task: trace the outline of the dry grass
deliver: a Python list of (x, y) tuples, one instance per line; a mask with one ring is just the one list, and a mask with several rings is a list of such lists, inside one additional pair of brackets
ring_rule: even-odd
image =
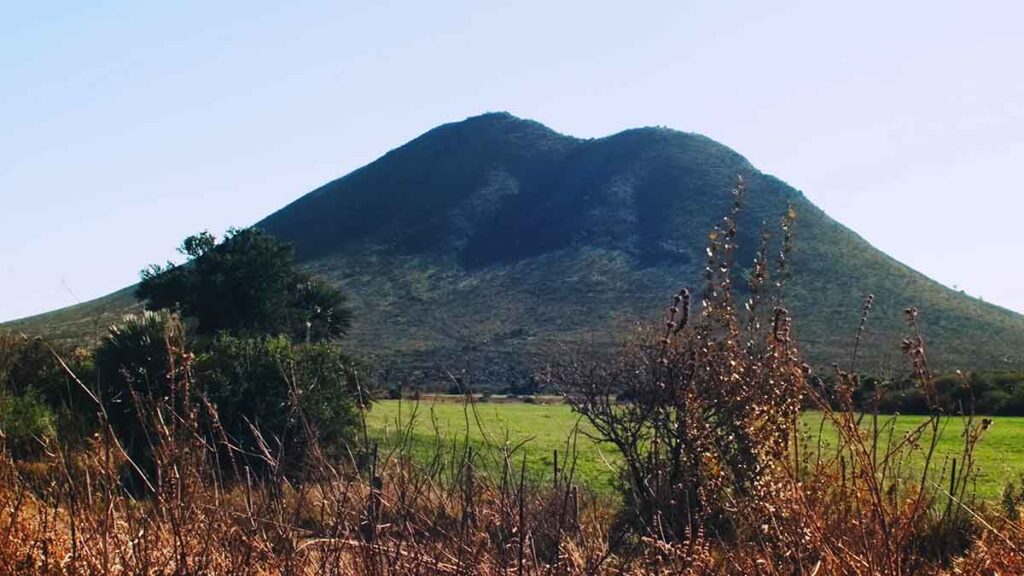
[[(570, 358), (549, 376), (566, 391), (569, 401), (624, 458), (623, 502), (592, 493), (577, 482), (573, 437), (549, 484), (528, 482), (522, 445), (505, 443), (437, 442), (433, 458), (412, 458), (414, 412), (385, 454), (365, 438), (346, 461), (327, 460), (311, 442), (302, 480), (281, 470), (286, 454), (263, 445), (258, 474), (239, 462), (224, 470), (217, 454), (236, 450), (218, 428), (215, 407), (201, 401), (180, 329), (167, 332), (170, 380), (167, 397), (132, 395), (153, 461), (136, 467), (109, 426), (97, 400), (101, 431), (86, 447), (68, 451), (54, 441), (42, 462), (24, 463), (0, 452), (0, 574), (621, 574), (896, 575), (942, 573), (970, 575), (1024, 574), (1024, 527), (1014, 514), (976, 506), (972, 496), (973, 449), (988, 425), (969, 416), (963, 418), (963, 449), (956, 459), (937, 459), (934, 450), (945, 421), (940, 409), (910, 434), (896, 435), (891, 420), (853, 410), (851, 396), (858, 385), (855, 352), (848, 371), (836, 369), (838, 386), (825, 389), (801, 361), (788, 312), (770, 292), (768, 235), (751, 270), (751, 298), (737, 306), (731, 286), (735, 210), (711, 236), (704, 301), (699, 313), (690, 310), (688, 292), (679, 293), (661, 327), (643, 332), (613, 360)], [(839, 437), (831, 449), (800, 442), (796, 424), (800, 407), (810, 402)], [(933, 383), (914, 309), (906, 311), (911, 334), (903, 345), (926, 396), (933, 400)], [(790, 215), (785, 220), (774, 276), (784, 277)], [(470, 393), (463, 408), (467, 427), (480, 424)], [(317, 437), (312, 424), (300, 418), (309, 438)], [(125, 476), (137, 479), (126, 491)], [(872, 308), (868, 298), (862, 324)]]
[[(944, 571), (960, 574), (1015, 574), (1024, 570), (1022, 526), (994, 512), (968, 509), (961, 472), (940, 471), (911, 478), (899, 471), (902, 454), (928, 448), (931, 423), (906, 438), (886, 438), (884, 422), (874, 432), (855, 421), (854, 413), (834, 409), (828, 413), (845, 442), (827, 455), (803, 445), (795, 458), (782, 458), (741, 508), (726, 506), (723, 512), (736, 527), (727, 535), (701, 530), (676, 538), (654, 529), (632, 531), (620, 525), (620, 504), (589, 493), (575, 482), (572, 451), (559, 468), (558, 482), (542, 486), (526, 482), (520, 449), (506, 445), (475, 451), (469, 444), (439, 444), (436, 461), (414, 463), (400, 441), (393, 452), (353, 458), (351, 463), (320, 463), (301, 484), (281, 478), (225, 477), (215, 466), (215, 455), (184, 413), (167, 402), (152, 407), (156, 464), (152, 493), (137, 499), (121, 488), (123, 456), (111, 434), (98, 435), (88, 449), (69, 454), (56, 449), (44, 463), (16, 463), (4, 454), (0, 462), (0, 574), (558, 574), (687, 572), (697, 574), (908, 574)], [(473, 422), (473, 405), (466, 404), (466, 418)], [(980, 432), (982, 424), (971, 424), (966, 430)]]
[[(573, 574), (616, 573), (769, 574), (1017, 574), (1024, 570), (1024, 527), (992, 511), (975, 511), (941, 499), (947, 490), (894, 480), (892, 488), (876, 487), (882, 477), (867, 453), (852, 445), (821, 461), (812, 456), (785, 460), (757, 505), (731, 511), (737, 529), (728, 537), (700, 531), (683, 540), (660, 537), (656, 531), (625, 530), (618, 521), (621, 504), (587, 492), (575, 483), (571, 453), (560, 469), (557, 483), (538, 485), (526, 481), (521, 456), (515, 447), (497, 447), (479, 454), (466, 446), (440, 445), (437, 461), (416, 464), (401, 450), (369, 457), (362, 473), (352, 464), (320, 467), (303, 483), (255, 478), (227, 481), (213, 467), (214, 456), (198, 437), (182, 432), (160, 448), (155, 493), (135, 499), (122, 489), (116, 444), (110, 437), (98, 436), (89, 449), (73, 454), (54, 453), (46, 464), (27, 465), (0, 457), (0, 574)], [(928, 548), (948, 540), (947, 516), (967, 526), (966, 548), (942, 555)], [(500, 474), (483, 474), (487, 457), (504, 461)], [(463, 451), (456, 460), (441, 451)], [(466, 405), (467, 417), (472, 421), (473, 405)]]

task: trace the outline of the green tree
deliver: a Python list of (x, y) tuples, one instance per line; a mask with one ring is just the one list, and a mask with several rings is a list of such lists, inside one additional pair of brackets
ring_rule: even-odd
[(231, 230), (219, 245), (213, 236), (205, 232), (186, 238), (178, 250), (189, 259), (183, 264), (153, 265), (142, 272), (142, 278), (135, 295), (149, 309), (178, 309), (185, 317), (193, 320), (196, 334), (213, 335), (222, 332), (246, 336), (287, 335), (296, 340), (325, 341), (340, 338), (348, 329), (351, 317), (342, 293), (329, 284), (296, 270), (292, 247), (257, 229)]

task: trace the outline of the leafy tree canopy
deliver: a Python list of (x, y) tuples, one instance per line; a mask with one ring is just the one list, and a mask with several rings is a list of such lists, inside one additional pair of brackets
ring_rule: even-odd
[(143, 271), (141, 281), (136, 290), (136, 297), (149, 309), (178, 309), (186, 317), (192, 319), (197, 334), (208, 335), (226, 332), (238, 335), (287, 335), (296, 340), (323, 341), (341, 338), (350, 324), (351, 314), (340, 291), (327, 283), (296, 270), (292, 247), (255, 228), (231, 229), (220, 243), (207, 231), (186, 238), (178, 250), (189, 259), (183, 264), (153, 265)]

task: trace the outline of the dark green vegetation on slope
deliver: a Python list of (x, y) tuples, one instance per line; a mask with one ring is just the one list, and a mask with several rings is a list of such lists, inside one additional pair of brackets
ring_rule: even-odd
[[(582, 140), (557, 133), (537, 123), (505, 114), (489, 114), (438, 127), (370, 164), (303, 197), (257, 224), (293, 244), (306, 269), (342, 285), (351, 300), (355, 318), (349, 344), (357, 353), (404, 372), (441, 366), (473, 373), (481, 383), (519, 379), (565, 342), (612, 346), (636, 319), (653, 319), (678, 286), (700, 287), (707, 231), (728, 211), (730, 188), (741, 173), (749, 188), (739, 223), (740, 265), (748, 265), (763, 229), (771, 229), (791, 203), (797, 212), (791, 281), (785, 292), (804, 352), (814, 364), (847, 363), (864, 296), (873, 292), (876, 302), (861, 349), (861, 371), (902, 370), (900, 310), (909, 305), (919, 306), (931, 353), (939, 368), (1024, 368), (1024, 317), (947, 289), (886, 256), (812, 205), (802, 194), (773, 177), (760, 173), (739, 154), (705, 137), (661, 128), (633, 129), (601, 139)], [(16, 323), (14, 327), (38, 333), (58, 326), (66, 336), (77, 326), (87, 333), (99, 308), (117, 316), (129, 302), (116, 298), (94, 303)], [(908, 214), (908, 242), (918, 223)]]

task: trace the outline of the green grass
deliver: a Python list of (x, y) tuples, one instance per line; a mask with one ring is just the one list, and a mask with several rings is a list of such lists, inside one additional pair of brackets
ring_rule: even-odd
[[(466, 439), (482, 457), (486, 466), (495, 452), (487, 450), (489, 445), (499, 447), (508, 441), (510, 446), (522, 445), (516, 452), (516, 463), (525, 455), (531, 476), (536, 479), (551, 478), (553, 451), (558, 450), (562, 464), (567, 452), (567, 440), (578, 423), (582, 432), (593, 431), (564, 404), (477, 403), (475, 415), (456, 402), (435, 402), (423, 401), (419, 405), (410, 445), (413, 457), (423, 461), (433, 454), (439, 437), (448, 451), (463, 445)], [(1007, 481), (1018, 481), (1024, 474), (1024, 417), (996, 417), (994, 424), (984, 435), (975, 452), (978, 466), (977, 495), (989, 500), (998, 498)], [(610, 492), (615, 484), (617, 456), (613, 446), (599, 445), (580, 433), (577, 445), (577, 477), (592, 489), (601, 492)], [(387, 400), (376, 403), (369, 414), (367, 422), (370, 435), (380, 441), (383, 450), (394, 446), (395, 433), (401, 423), (407, 425), (414, 406), (412, 402)], [(959, 455), (962, 425), (958, 419), (950, 419), (937, 448), (940, 466), (943, 458)], [(803, 417), (808, 447), (815, 449), (820, 415), (809, 413)], [(920, 416), (899, 416), (894, 429), (897, 435), (913, 428), (925, 419)], [(822, 439), (825, 451), (834, 444), (834, 434), (826, 431)]]
[[(616, 451), (609, 445), (599, 445), (584, 434), (593, 430), (586, 422), (582, 422), (565, 404), (478, 403), (474, 414), (471, 407), (468, 412), (461, 403), (448, 401), (424, 401), (419, 404), (410, 445), (414, 457), (423, 462), (434, 453), (439, 436), (447, 450), (463, 446), (467, 437), (471, 446), (488, 461), (507, 443), (510, 449), (516, 449), (513, 456), (517, 467), (525, 454), (529, 474), (535, 479), (551, 478), (555, 450), (559, 452), (560, 468), (565, 464), (566, 454), (571, 452), (568, 442), (578, 422), (583, 433), (577, 435), (576, 476), (594, 490), (605, 492), (611, 491), (615, 478)], [(403, 424), (407, 427), (415, 405), (412, 401), (385, 400), (376, 403), (368, 414), (367, 425), (371, 436), (379, 441), (384, 449), (395, 446), (396, 432)], [(492, 446), (499, 450), (487, 450)]]

